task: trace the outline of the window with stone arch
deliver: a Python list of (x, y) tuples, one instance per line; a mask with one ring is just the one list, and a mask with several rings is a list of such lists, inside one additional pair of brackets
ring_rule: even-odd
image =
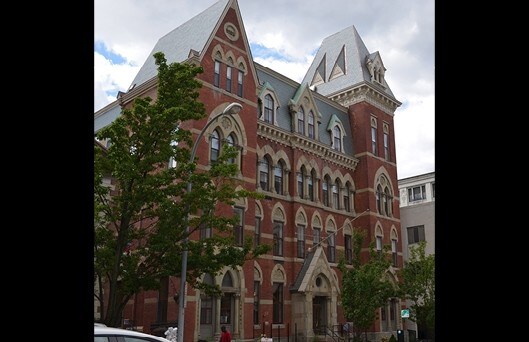
[[(200, 299), (200, 324), (212, 324), (214, 315), (213, 311), (214, 303), (214, 297), (206, 294), (205, 292), (201, 292)], [(212, 286), (214, 286), (214, 282), (213, 277), (209, 274), (205, 274), (202, 281), (205, 284)]]
[(275, 256), (284, 257), (284, 228), (286, 223), (285, 220), (285, 216), (284, 212), (280, 207), (276, 207), (273, 212), (272, 218), (273, 222), (273, 255)]
[(343, 191), (343, 203), (344, 209), (345, 211), (350, 212), (352, 211), (351, 198), (352, 192), (352, 188), (351, 184), (348, 180), (345, 184)]
[(228, 57), (226, 67), (226, 91), (231, 93), (232, 91), (232, 80), (233, 64), (233, 59), (230, 57)]
[(316, 135), (315, 134), (315, 125), (314, 114), (312, 110), (310, 110), (308, 114), (308, 137), (312, 139), (315, 139)]
[(248, 69), (246, 65), (246, 61), (245, 61), (244, 57), (241, 56), (237, 58), (237, 96), (242, 97), (243, 97), (244, 83), (244, 79)]
[(343, 231), (344, 233), (344, 244), (345, 258), (345, 262), (348, 264), (352, 264), (353, 260), (353, 239), (352, 241), (353, 234), (353, 230), (350, 224), (349, 223), (345, 224)]
[(260, 307), (261, 291), (262, 281), (263, 281), (261, 269), (256, 266), (254, 266), (254, 274), (253, 297), (253, 324), (256, 325), (260, 324)]
[(313, 215), (311, 226), (312, 224), (313, 246), (316, 247), (321, 241), (322, 223), (321, 219), (317, 213)]
[(304, 165), (302, 165), (300, 170), (297, 174), (296, 176), (297, 182), (297, 193), (300, 199), (304, 199), (305, 197), (305, 188), (307, 173), (306, 169)]
[(270, 191), (270, 183), (271, 165), (272, 165), (270, 156), (267, 153), (259, 162), (258, 168), (259, 174), (258, 176), (260, 188), (265, 191)]
[(255, 221), (254, 242), (254, 247), (257, 247), (260, 243), (261, 229), (261, 225), (263, 218), (262, 210), (260, 205), (258, 201), (256, 201), (255, 206)]
[(265, 122), (273, 124), (274, 122), (274, 110), (275, 106), (274, 104), (274, 100), (270, 94), (266, 94), (264, 98), (264, 120)]
[(286, 281), (285, 272), (281, 265), (276, 265), (272, 272), (272, 293), (273, 305), (272, 324), (282, 324), (284, 321), (284, 289)]
[(327, 127), (327, 130), (330, 134), (331, 142), (331, 148), (335, 150), (341, 152), (345, 152), (343, 142), (346, 135), (345, 132), (345, 128), (341, 121), (336, 114), (333, 114), (331, 118)]
[(331, 180), (329, 176), (325, 174), (322, 184), (322, 198), (324, 206), (330, 207), (331, 203), (331, 193), (330, 195), (331, 187)]
[(376, 188), (375, 193), (377, 210), (379, 214), (384, 216), (391, 217), (393, 216), (393, 194), (391, 190), (391, 185), (387, 177), (382, 173), (378, 178), (376, 184)]
[(210, 162), (213, 163), (217, 162), (220, 154), (220, 142), (221, 136), (217, 128), (212, 133), (210, 139)]
[(277, 164), (274, 168), (274, 187), (275, 193), (282, 195), (284, 194), (284, 188), (285, 184), (284, 180), (285, 172), (285, 164), (283, 160), (279, 160)]
[(309, 200), (315, 202), (317, 198), (317, 196), (316, 198), (317, 192), (315, 191), (317, 184), (317, 174), (315, 169), (313, 168), (311, 171), (310, 175), (307, 180), (308, 186), (308, 192)]
[(305, 233), (307, 225), (307, 221), (306, 216), (302, 210), (303, 209), (299, 209), (296, 218), (296, 257), (301, 258), (305, 258), (305, 252), (306, 248), (305, 241)]
[[(238, 149), (239, 147), (236, 134), (232, 133), (231, 133), (227, 136), (226, 141), (226, 143), (227, 145)], [(241, 156), (239, 152), (237, 155), (237, 157), (233, 157), (228, 159), (228, 163), (232, 164), (236, 164), (240, 166), (240, 160)]]
[(376, 246), (376, 251), (379, 255), (380, 254), (382, 253), (383, 245), (383, 233), (382, 229), (380, 225), (377, 225), (375, 229), (375, 236), (376, 242), (375, 240)]
[(298, 111), (297, 114), (297, 133), (302, 134), (300, 135), (305, 135), (305, 114), (304, 110), (302, 106), (300, 106)]
[(342, 135), (340, 127), (337, 124), (333, 129), (333, 148), (339, 151), (342, 151)]
[(332, 219), (331, 219), (327, 221), (327, 225), (326, 229), (327, 233), (327, 257), (328, 261), (332, 263), (336, 262), (336, 225)]
[(337, 177), (332, 185), (332, 205), (334, 209), (338, 210), (342, 208), (342, 204), (340, 202), (341, 195), (342, 189), (342, 183), (340, 179), (338, 178)]
[(398, 235), (397, 231), (395, 227), (392, 227), (390, 235), (391, 242), (392, 264), (393, 267), (398, 267), (398, 255), (397, 251)]

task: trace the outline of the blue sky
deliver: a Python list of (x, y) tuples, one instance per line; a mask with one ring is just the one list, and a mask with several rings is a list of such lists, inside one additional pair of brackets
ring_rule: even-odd
[[(354, 25), (370, 52), (379, 52), (386, 68), (385, 78), (395, 96), (402, 104), (395, 112), (395, 134), (398, 165), (398, 179), (435, 171), (435, 76), (434, 56), (435, 52), (435, 0), (401, 0), (397, 1), (377, 0), (289, 0), (267, 0), (266, 7), (273, 8), (273, 12), (263, 12), (263, 3), (258, 1), (238, 0), (244, 26), (254, 59), (258, 63), (294, 80), (300, 82), (308, 69), (323, 39), (348, 27)], [(216, 0), (165, 0), (147, 1), (125, 0), (94, 0), (94, 112), (115, 100), (118, 91), (126, 92), (139, 69), (148, 56), (158, 39), (216, 2)]]

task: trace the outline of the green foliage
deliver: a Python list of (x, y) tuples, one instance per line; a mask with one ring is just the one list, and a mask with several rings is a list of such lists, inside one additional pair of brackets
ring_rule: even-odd
[[(191, 160), (192, 132), (181, 128), (181, 124), (189, 120), (196, 120), (206, 117), (204, 105), (198, 101), (201, 84), (195, 77), (202, 72), (202, 68), (187, 64), (173, 63), (168, 65), (162, 52), (154, 56), (158, 69), (157, 99), (145, 98), (135, 98), (131, 109), (124, 109), (119, 117), (108, 126), (97, 133), (97, 139), (109, 139), (112, 143), (106, 151), (95, 144), (94, 173), (94, 221), (95, 233), (94, 256), (94, 278), (100, 290), (95, 293), (101, 304), (102, 321), (111, 326), (119, 325), (122, 310), (127, 302), (134, 294), (144, 290), (157, 290), (161, 277), (180, 276), (182, 250), (188, 249), (188, 283), (197, 288), (207, 288), (196, 279), (204, 273), (217, 274), (224, 266), (237, 267), (269, 250), (270, 246), (262, 245), (254, 249), (251, 241), (247, 240), (242, 248), (233, 248), (233, 228), (238, 222), (237, 218), (218, 214), (221, 208), (228, 208), (239, 198), (257, 196), (254, 192), (244, 190), (236, 191), (236, 186), (241, 185), (234, 176), (238, 173), (237, 165), (226, 162), (238, 153), (230, 147), (223, 149), (218, 161), (205, 171), (195, 172), (196, 162)], [(190, 233), (207, 228), (214, 228), (215, 232), (211, 237), (198, 241), (187, 240)], [(108, 285), (108, 304), (103, 297), (104, 283)], [(176, 163), (176, 167), (168, 168), (167, 163), (171, 157)], [(112, 187), (102, 181), (106, 179), (112, 179)], [(189, 183), (193, 191), (186, 191)]]
[(408, 299), (412, 301), (410, 313), (410, 319), (416, 322), (418, 326), (431, 331), (435, 330), (435, 255), (431, 254), (427, 256), (425, 250), (426, 246), (426, 242), (422, 241), (415, 247), (410, 249), (410, 257), (402, 269), (402, 277), (403, 281), (401, 287), (402, 294)]
[(392, 334), (390, 338), (389, 337), (389, 342), (397, 342), (397, 341), (396, 337)]
[[(355, 336), (358, 340), (362, 331), (366, 331), (374, 323), (376, 316), (376, 310), (387, 302), (388, 299), (395, 296), (397, 292), (393, 284), (385, 275), (388, 270), (391, 262), (385, 257), (385, 253), (377, 253), (374, 249), (372, 243), (370, 246), (371, 251), (369, 260), (362, 264), (360, 261), (360, 253), (365, 236), (365, 231), (361, 231), (355, 230), (353, 236), (353, 268), (347, 268), (342, 262), (339, 266), (343, 273), (343, 280), (342, 303), (344, 310), (345, 317), (348, 321), (352, 321), (355, 328)], [(384, 250), (387, 250), (387, 245)]]

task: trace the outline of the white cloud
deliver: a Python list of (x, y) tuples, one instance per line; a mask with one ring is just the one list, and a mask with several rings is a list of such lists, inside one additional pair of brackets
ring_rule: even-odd
[[(267, 11), (263, 12), (263, 2), (238, 0), (247, 36), (250, 42), (276, 51), (286, 58), (278, 59), (271, 56), (258, 56), (252, 51), (255, 61), (300, 83), (308, 69), (315, 53), (323, 39), (353, 24), (370, 52), (379, 51), (386, 68), (386, 79), (396, 98), (404, 104), (395, 111), (395, 133), (399, 179), (434, 171), (435, 159), (434, 115), (435, 109), (434, 93), (435, 89), (434, 70), (434, 0), (410, 0), (398, 1), (376, 0), (327, 0), (323, 2), (316, 0), (266, 0)], [(136, 74), (150, 53), (159, 38), (214, 4), (217, 0), (158, 0), (146, 1), (124, 0), (94, 0), (94, 40), (103, 42), (109, 49), (127, 59), (125, 64), (115, 65), (95, 52), (94, 109), (98, 109), (115, 99), (115, 92), (127, 90)]]

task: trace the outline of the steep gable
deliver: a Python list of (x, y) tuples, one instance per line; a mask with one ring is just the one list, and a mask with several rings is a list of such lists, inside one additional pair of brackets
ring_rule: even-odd
[(228, 5), (233, 0), (220, 0), (205, 10), (189, 20), (159, 39), (131, 84), (131, 88), (142, 84), (158, 74), (153, 54), (160, 51), (164, 53), (168, 64), (175, 62), (181, 62), (185, 60), (189, 57), (191, 51), (201, 52), (205, 47), (220, 20), (222, 15), (226, 10)]
[[(370, 54), (354, 26), (351, 26), (324, 39), (313, 61), (302, 82), (307, 82), (312, 89), (325, 96), (331, 95), (363, 83), (375, 85), (384, 93), (394, 99), (394, 95), (382, 76), (378, 82), (376, 78), (372, 78), (368, 63), (378, 62), (379, 70), (384, 70), (379, 53)], [(330, 74), (326, 78), (322, 74), (322, 70), (330, 70)]]

